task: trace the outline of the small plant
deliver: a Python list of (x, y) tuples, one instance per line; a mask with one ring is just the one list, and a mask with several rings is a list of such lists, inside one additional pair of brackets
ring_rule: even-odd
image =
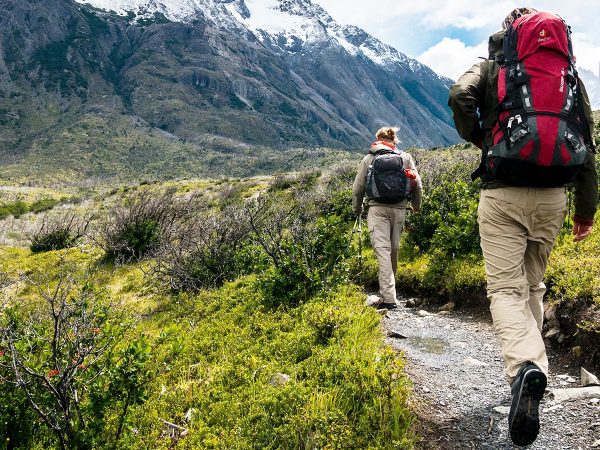
[[(103, 447), (111, 442), (117, 444), (129, 406), (144, 399), (143, 386), (150, 375), (145, 367), (148, 350), (140, 349), (137, 341), (118, 350), (127, 327), (115, 303), (100, 289), (79, 275), (77, 269), (60, 259), (58, 280), (39, 274), (23, 276), (23, 281), (33, 295), (16, 303), (8, 302), (0, 321), (0, 380), (10, 386), (15, 386), (23, 394), (28, 405), (55, 437), (60, 449), (89, 448)], [(116, 410), (119, 417), (116, 434), (106, 433), (107, 418), (115, 415)], [(133, 365), (132, 360), (141, 361)]]
[(101, 223), (96, 241), (105, 252), (109, 258), (122, 262), (139, 260), (155, 253), (163, 243), (168, 242), (181, 211), (172, 191), (161, 194), (147, 190), (143, 190), (138, 193), (128, 197), (124, 205), (116, 206)]
[(41, 226), (29, 237), (31, 241), (30, 250), (34, 253), (38, 253), (69, 248), (74, 246), (80, 238), (84, 236), (91, 219), (84, 219), (80, 218), (74, 214), (64, 215), (51, 217), (47, 216), (43, 219)]
[(252, 270), (252, 262), (241, 263), (242, 251), (248, 244), (249, 225), (245, 221), (243, 210), (237, 205), (228, 205), (221, 211), (203, 211), (185, 221), (174, 234), (173, 239), (162, 246), (158, 254), (154, 272), (159, 278), (165, 281), (173, 292), (194, 291), (204, 288), (214, 288)]
[(334, 280), (339, 263), (349, 256), (350, 252), (349, 230), (351, 226), (336, 214), (326, 214), (320, 217), (322, 200), (313, 192), (305, 193), (295, 192), (290, 196), (279, 198), (272, 195), (259, 198), (255, 204), (248, 206), (249, 225), (252, 231), (251, 238), (266, 254), (272, 265), (261, 277), (263, 287), (274, 304), (285, 303), (293, 305), (305, 300)]

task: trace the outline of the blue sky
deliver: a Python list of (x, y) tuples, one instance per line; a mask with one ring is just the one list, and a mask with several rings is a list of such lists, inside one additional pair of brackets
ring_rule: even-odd
[(477, 56), (487, 56), (487, 37), (500, 28), (500, 23), (511, 10), (519, 6), (527, 6), (560, 14), (572, 27), (575, 53), (578, 60), (578, 66), (592, 71), (598, 76), (600, 60), (600, 0), (551, 0), (535, 1), (523, 4), (512, 0), (484, 1), (462, 0), (447, 1), (437, 0), (312, 0), (322, 6), (340, 23), (357, 25), (402, 52), (421, 61), (440, 73), (454, 79), (477, 61)]

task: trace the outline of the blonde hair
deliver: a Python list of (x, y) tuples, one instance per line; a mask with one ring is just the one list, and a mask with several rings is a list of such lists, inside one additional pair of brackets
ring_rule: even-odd
[(375, 135), (377, 140), (384, 140), (389, 141), (394, 143), (398, 143), (399, 141), (397, 137), (397, 133), (400, 129), (396, 127), (382, 127), (377, 131)]

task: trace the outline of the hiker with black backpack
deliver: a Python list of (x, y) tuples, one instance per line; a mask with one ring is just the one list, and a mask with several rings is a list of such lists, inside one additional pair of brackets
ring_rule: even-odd
[(373, 305), (391, 310), (396, 308), (396, 298), (395, 277), (397, 266), (400, 237), (406, 217), (406, 210), (410, 207), (413, 212), (418, 212), (421, 204), (421, 193), (422, 185), (414, 160), (411, 155), (397, 148), (397, 128), (383, 127), (376, 132), (376, 141), (372, 143), (369, 153), (360, 162), (353, 186), (353, 210), (358, 217), (363, 213), (363, 200), (366, 194), (368, 201), (368, 208), (367, 222), (372, 246), (376, 255), (379, 267), (378, 275), (380, 299)]
[(451, 87), (449, 100), (457, 130), (462, 137), (482, 149), (482, 161), (472, 177), (482, 179), (478, 221), (487, 278), (487, 290), (494, 326), (501, 339), (505, 368), (511, 387), (512, 401), (508, 420), (511, 439), (516, 445), (528, 445), (534, 442), (539, 432), (538, 408), (547, 384), (548, 362), (542, 334), (544, 285), (543, 279), (551, 249), (567, 214), (567, 186), (574, 186), (575, 208), (573, 232), (575, 241), (584, 240), (591, 232), (598, 201), (598, 182), (591, 131), (593, 127), (591, 108), (583, 85), (577, 75), (569, 28), (559, 16), (529, 8), (517, 8), (503, 22), (503, 30), (491, 36), (489, 42), (489, 58), (473, 66)]

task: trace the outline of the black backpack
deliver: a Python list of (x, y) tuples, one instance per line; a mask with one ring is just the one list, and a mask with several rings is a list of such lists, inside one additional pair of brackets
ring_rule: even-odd
[(377, 152), (368, 170), (366, 186), (366, 193), (367, 197), (377, 202), (388, 204), (396, 203), (410, 198), (411, 184), (411, 179), (407, 177), (403, 165), (403, 160), (400, 154), (392, 151), (382, 150)]

